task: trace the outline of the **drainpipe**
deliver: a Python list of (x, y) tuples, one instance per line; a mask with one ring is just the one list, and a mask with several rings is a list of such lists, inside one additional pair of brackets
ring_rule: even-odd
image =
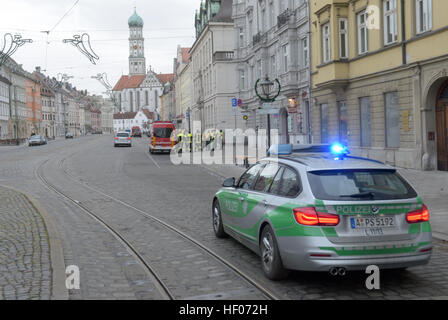
[(407, 57), (406, 44), (405, 25), (405, 0), (401, 0), (401, 23), (402, 43), (402, 64), (405, 65), (407, 64)]
[(310, 1), (308, 1), (307, 6), (308, 24), (309, 28), (308, 35), (308, 40), (307, 38), (308, 43), (309, 67), (308, 66), (309, 72), (309, 86), (308, 91), (309, 95), (308, 100), (309, 101), (307, 113), (307, 120), (306, 118), (307, 125), (308, 139), (308, 143), (312, 143), (311, 117), (312, 109), (313, 109), (312, 94), (312, 56), (311, 33), (311, 29), (312, 27), (311, 20)]

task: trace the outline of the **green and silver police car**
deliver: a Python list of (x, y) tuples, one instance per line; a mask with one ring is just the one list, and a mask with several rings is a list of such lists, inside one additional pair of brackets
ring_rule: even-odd
[(289, 270), (324, 271), (336, 275), (343, 275), (350, 270), (365, 270), (368, 265), (375, 265), (382, 269), (401, 269), (428, 263), (432, 250), (432, 237), (428, 210), (412, 186), (392, 167), (375, 160), (351, 156), (345, 146), (336, 145), (275, 145), (270, 148), (268, 156), (251, 167), (238, 179), (232, 178), (225, 180), (223, 186), (215, 195), (212, 206), (212, 218), (215, 235), (220, 238), (230, 235), (260, 255), (263, 272), (269, 279), (276, 280), (287, 277)]

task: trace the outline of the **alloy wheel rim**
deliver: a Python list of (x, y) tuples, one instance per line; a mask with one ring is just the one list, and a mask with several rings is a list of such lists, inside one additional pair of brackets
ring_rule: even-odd
[(262, 240), (263, 247), (262, 245), (263, 250), (262, 254), (263, 264), (265, 265), (266, 269), (270, 270), (272, 263), (274, 254), (273, 250), (272, 241), (272, 239), (270, 232), (266, 233)]
[(213, 224), (215, 231), (217, 231), (219, 227), (219, 211), (217, 207), (215, 205), (213, 219)]

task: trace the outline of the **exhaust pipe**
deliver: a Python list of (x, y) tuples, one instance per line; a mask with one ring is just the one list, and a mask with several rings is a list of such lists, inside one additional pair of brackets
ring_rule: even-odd
[(329, 271), (330, 275), (335, 276), (345, 276), (346, 274), (346, 268), (342, 267), (331, 267)]
[(338, 274), (338, 268), (336, 267), (331, 267), (329, 271), (330, 275), (335, 276), (339, 275)]

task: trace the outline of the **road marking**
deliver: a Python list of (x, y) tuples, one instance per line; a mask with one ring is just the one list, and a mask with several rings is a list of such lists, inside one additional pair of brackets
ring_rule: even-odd
[(161, 168), (158, 164), (153, 158), (150, 154), (145, 151), (144, 152), (148, 158), (152, 160), (152, 161), (159, 169)]

